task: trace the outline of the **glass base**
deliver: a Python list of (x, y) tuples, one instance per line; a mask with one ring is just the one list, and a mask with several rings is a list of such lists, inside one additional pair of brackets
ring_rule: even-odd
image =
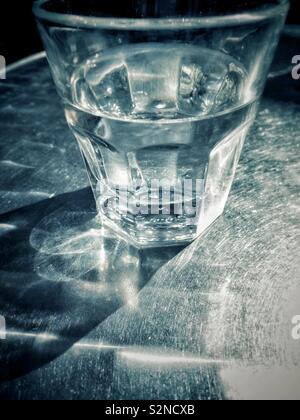
[[(199, 224), (199, 219), (193, 223), (185, 217), (179, 216), (155, 215), (130, 217), (129, 215), (119, 214), (112, 210), (104, 210), (100, 208), (98, 214), (99, 219), (103, 225), (115, 232), (118, 236), (137, 248), (142, 249), (188, 245), (201, 236), (211, 227), (222, 214), (214, 217), (209, 224)], [(201, 230), (198, 225), (202, 226)]]

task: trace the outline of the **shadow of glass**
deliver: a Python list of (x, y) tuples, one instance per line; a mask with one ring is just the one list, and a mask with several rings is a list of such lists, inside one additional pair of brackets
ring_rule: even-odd
[(139, 250), (130, 245), (102, 226), (97, 218), (92, 195), (90, 189), (80, 191), (64, 195), (0, 216), (0, 314), (6, 321), (5, 340), (0, 340), (0, 380), (10, 380), (30, 372), (53, 360), (65, 352), (102, 322), (124, 305), (135, 307), (138, 303), (140, 290), (146, 285), (156, 271), (180, 252), (184, 247), (165, 249)]

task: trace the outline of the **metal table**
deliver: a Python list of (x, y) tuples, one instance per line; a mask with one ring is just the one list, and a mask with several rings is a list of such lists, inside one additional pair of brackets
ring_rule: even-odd
[[(187, 247), (138, 251), (96, 223), (93, 199), (78, 149), (66, 125), (44, 56), (39, 55), (9, 70), (6, 81), (0, 82), (0, 174), (0, 323), (7, 328), (0, 334), (0, 399), (213, 399), (300, 398), (300, 342), (292, 337), (293, 317), (300, 314), (299, 178), (300, 82), (293, 81), (289, 70), (275, 69), (269, 82), (258, 119), (247, 141), (227, 210), (206, 235)], [(298, 52), (293, 50), (285, 63), (289, 68), (290, 58)]]

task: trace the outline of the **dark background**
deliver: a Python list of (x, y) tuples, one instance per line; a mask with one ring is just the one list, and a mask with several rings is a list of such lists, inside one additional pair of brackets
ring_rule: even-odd
[[(9, 1), (5, 0), (1, 5), (0, 20), (0, 55), (4, 56), (8, 64), (32, 54), (40, 51), (43, 49), (32, 13), (32, 6), (33, 0), (27, 0)], [(288, 19), (288, 23), (300, 23), (299, 0), (290, 0), (292, 4), (291, 12)], [(118, 4), (116, 1), (116, 8)]]

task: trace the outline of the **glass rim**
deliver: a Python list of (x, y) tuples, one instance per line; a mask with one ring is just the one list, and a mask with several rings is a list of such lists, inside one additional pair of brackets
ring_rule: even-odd
[(68, 27), (74, 27), (78, 29), (98, 29), (96, 28), (106, 29), (147, 30), (152, 29), (157, 30), (172, 29), (211, 28), (215, 27), (236, 26), (243, 24), (249, 24), (264, 21), (276, 16), (284, 15), (288, 10), (290, 5), (289, 0), (278, 0), (278, 4), (271, 5), (267, 8), (250, 10), (242, 12), (219, 16), (215, 15), (204, 17), (178, 18), (180, 17), (168, 18), (126, 18), (104, 17), (99, 17), (62, 13), (44, 10), (42, 6), (50, 0), (36, 0), (33, 5), (33, 12), (36, 18)]

